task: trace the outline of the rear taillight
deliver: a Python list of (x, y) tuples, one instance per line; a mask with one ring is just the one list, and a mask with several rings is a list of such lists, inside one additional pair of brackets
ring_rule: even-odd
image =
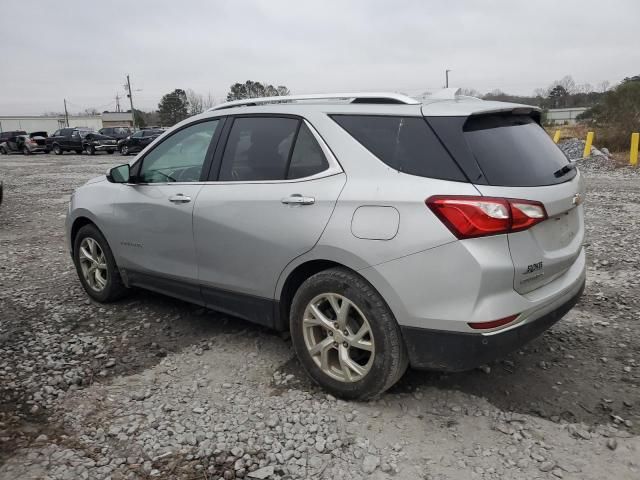
[(480, 330), (485, 330), (492, 329), (506, 325), (514, 321), (518, 316), (518, 314), (496, 320), (484, 322), (472, 322), (467, 324), (473, 329)]
[(510, 233), (525, 230), (546, 219), (547, 215), (542, 203), (534, 201), (514, 199), (476, 196), (432, 196), (426, 200), (426, 204), (457, 238), (463, 239)]

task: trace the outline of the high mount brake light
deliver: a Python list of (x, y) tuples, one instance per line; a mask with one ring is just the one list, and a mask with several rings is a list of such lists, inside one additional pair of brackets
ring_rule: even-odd
[(431, 210), (447, 227), (457, 238), (463, 239), (510, 233), (525, 230), (547, 219), (546, 211), (542, 203), (535, 201), (515, 199), (477, 196), (443, 196), (439, 195), (428, 198), (425, 203)]

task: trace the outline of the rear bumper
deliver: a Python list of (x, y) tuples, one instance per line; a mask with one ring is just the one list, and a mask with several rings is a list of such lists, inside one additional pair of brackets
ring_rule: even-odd
[(585, 285), (584, 277), (578, 285), (578, 291), (554, 309), (535, 319), (505, 331), (488, 334), (469, 333), (427, 329), (411, 327), (401, 327), (408, 352), (411, 366), (418, 369), (426, 369), (444, 371), (461, 371), (468, 370), (504, 356), (536, 338), (558, 321), (577, 303), (583, 292)]

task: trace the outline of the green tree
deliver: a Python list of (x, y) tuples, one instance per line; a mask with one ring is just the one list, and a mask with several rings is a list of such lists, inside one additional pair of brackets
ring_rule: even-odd
[(141, 110), (134, 109), (134, 118), (137, 128), (143, 128), (147, 125), (145, 116), (144, 112), (140, 111)]
[(189, 116), (189, 103), (185, 91), (181, 89), (175, 89), (174, 91), (163, 96), (158, 106), (158, 111), (161, 121), (164, 126), (171, 126), (181, 121)]
[(599, 139), (599, 144), (615, 150), (628, 150), (631, 133), (640, 131), (640, 76), (626, 78), (617, 86), (603, 94), (599, 103), (585, 111), (579, 116), (579, 120), (585, 120), (598, 128), (597, 135)]
[(553, 108), (560, 108), (565, 106), (565, 99), (568, 94), (566, 88), (558, 84), (550, 90), (548, 96), (550, 103)]
[(248, 80), (244, 83), (236, 83), (231, 86), (226, 98), (229, 101), (238, 100), (248, 98), (268, 97), (277, 96), (285, 96), (290, 94), (290, 90), (285, 86), (279, 86), (275, 87), (272, 85)]

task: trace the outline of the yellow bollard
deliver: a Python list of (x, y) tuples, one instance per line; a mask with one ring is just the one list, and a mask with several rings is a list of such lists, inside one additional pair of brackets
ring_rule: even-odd
[(583, 158), (590, 156), (592, 143), (593, 142), (594, 132), (588, 132), (587, 135), (585, 146), (583, 154)]
[(553, 140), (556, 145), (559, 142), (561, 134), (560, 130), (557, 130), (554, 135)]
[(632, 133), (631, 139), (630, 162), (631, 166), (637, 166), (638, 161), (638, 157), (640, 138), (640, 133)]

